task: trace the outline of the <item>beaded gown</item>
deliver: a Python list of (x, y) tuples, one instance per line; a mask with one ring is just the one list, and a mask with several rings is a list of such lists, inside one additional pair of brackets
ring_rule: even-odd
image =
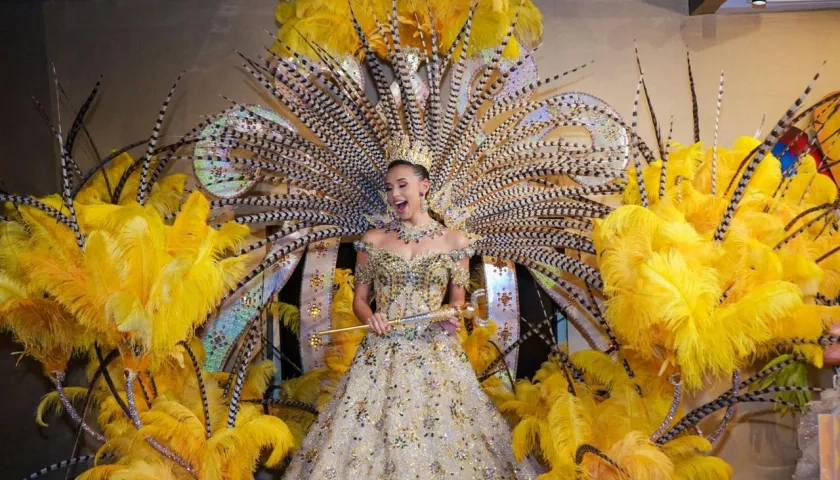
[[(531, 479), (537, 476), (532, 465), (515, 461), (510, 445), (510, 428), (481, 389), (474, 372), (456, 337), (448, 335), (439, 323), (397, 326), (383, 337), (370, 332), (364, 339), (349, 370), (306, 437), (286, 472), (285, 479), (493, 479)], [(409, 260), (390, 250), (375, 247), (367, 243), (356, 242), (355, 247), (368, 253), (368, 262), (357, 266), (356, 283), (372, 283), (377, 307), (391, 319), (440, 309), (448, 284), (466, 286), (469, 277), (459, 260), (472, 255), (469, 249), (443, 253), (423, 253)]]

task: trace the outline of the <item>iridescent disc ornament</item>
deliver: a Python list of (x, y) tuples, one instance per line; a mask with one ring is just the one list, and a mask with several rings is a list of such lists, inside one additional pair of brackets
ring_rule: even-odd
[[(244, 167), (224, 159), (231, 156), (239, 156), (250, 157), (249, 152), (239, 149), (231, 149), (230, 145), (235, 144), (230, 137), (233, 131), (245, 134), (272, 134), (279, 138), (288, 133), (296, 133), (294, 126), (286, 119), (275, 112), (257, 105), (244, 105), (231, 108), (217, 115), (215, 119), (200, 131), (201, 141), (197, 142), (194, 151), (193, 169), (196, 177), (202, 188), (212, 195), (222, 198), (232, 198), (240, 196), (250, 191), (259, 180), (260, 169)], [(267, 121), (253, 121), (256, 115)], [(273, 126), (269, 132), (267, 125)]]
[[(524, 87), (539, 80), (539, 76), (536, 61), (531, 52), (523, 46), (520, 57), (513, 59), (500, 58), (498, 70), (502, 72), (510, 72), (515, 66), (516, 68), (509, 76), (503, 87), (494, 97), (496, 102), (501, 102), (511, 98)], [(458, 93), (457, 111), (459, 115), (463, 115), (468, 105), (471, 101), (475, 82), (481, 73), (489, 66), (495, 52), (494, 49), (486, 49), (465, 62), (463, 80), (459, 86)], [(528, 95), (521, 100), (525, 100), (533, 94), (532, 90)]]
[[(584, 130), (593, 147), (603, 150), (598, 152), (582, 151), (581, 155), (588, 159), (599, 160), (606, 160), (611, 168), (622, 170), (626, 168), (629, 145), (629, 134), (619, 121), (620, 117), (616, 111), (602, 100), (590, 94), (580, 92), (562, 93), (562, 100), (553, 105), (546, 105), (529, 114), (522, 120), (521, 125), (526, 126), (555, 119), (568, 119)], [(608, 177), (593, 177), (569, 176), (576, 182), (585, 185), (602, 185), (613, 180)], [(548, 127), (532, 138), (533, 142), (543, 139), (556, 128)]]

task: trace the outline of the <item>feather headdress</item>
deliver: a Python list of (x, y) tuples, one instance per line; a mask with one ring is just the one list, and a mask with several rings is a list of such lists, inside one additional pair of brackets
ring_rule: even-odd
[[(263, 62), (246, 59), (245, 69), (281, 103), (285, 115), (260, 107), (236, 106), (214, 117), (217, 122), (196, 147), (194, 163), (197, 171), (222, 173), (199, 176), (205, 189), (221, 194), (219, 184), (236, 185), (235, 192), (213, 202), (214, 207), (249, 211), (236, 217), (237, 223), (280, 227), (245, 251), (273, 245), (265, 259), (246, 275), (236, 291), (301, 248), (322, 240), (360, 236), (370, 229), (389, 225), (395, 218), (383, 198), (385, 172), (396, 140), (405, 156), (428, 167), (432, 182), (428, 205), (447, 227), (466, 232), (476, 253), (524, 265), (561, 293), (566, 304), (598, 314), (584, 291), (572, 278), (598, 292), (603, 285), (596, 269), (581, 260), (578, 252), (592, 254), (595, 250), (587, 235), (593, 218), (604, 217), (612, 209), (586, 197), (621, 192), (626, 148), (597, 148), (544, 138), (558, 127), (582, 125), (581, 115), (597, 112), (623, 128), (625, 122), (597, 106), (577, 101), (577, 95), (556, 95), (532, 100), (539, 88), (576, 70), (524, 85), (517, 85), (523, 60), (505, 62), (501, 56), (516, 31), (517, 15), (490, 56), (485, 69), (467, 81), (467, 50), (461, 46), (471, 45), (476, 8), (471, 8), (455, 40), (445, 49), (436, 29), (421, 37), (421, 49), (407, 47), (399, 27), (397, 2), (392, 2), (388, 22), (375, 22), (375, 29), (385, 41), (388, 65), (373, 54), (372, 40), (356, 16), (351, 16), (376, 95), (372, 98), (364, 91), (365, 77), (314, 41), (306, 42), (318, 58), (310, 60), (291, 47), (289, 56), (271, 55)], [(560, 175), (596, 180), (575, 186), (559, 187), (549, 180)], [(255, 186), (290, 188), (278, 195), (248, 194)], [(411, 76), (420, 64), (424, 65), (427, 81)], [(510, 4), (511, 11), (521, 12), (526, 6)]]

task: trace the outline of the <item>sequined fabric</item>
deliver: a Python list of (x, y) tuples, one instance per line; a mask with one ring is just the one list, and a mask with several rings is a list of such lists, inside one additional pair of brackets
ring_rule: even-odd
[[(284, 479), (472, 479), (532, 479), (537, 475), (531, 464), (517, 463), (511, 451), (509, 427), (483, 392), (456, 337), (448, 336), (439, 324), (435, 324), (399, 326), (383, 337), (372, 333), (365, 337), (348, 372), (342, 379), (333, 397), (323, 410), (285, 473)], [(357, 243), (356, 247), (369, 253), (367, 268), (373, 283), (376, 302), (393, 318), (392, 314), (411, 315), (439, 308), (449, 281), (458, 275), (463, 282), (463, 269), (457, 261), (472, 252), (428, 253), (408, 260), (391, 251)]]

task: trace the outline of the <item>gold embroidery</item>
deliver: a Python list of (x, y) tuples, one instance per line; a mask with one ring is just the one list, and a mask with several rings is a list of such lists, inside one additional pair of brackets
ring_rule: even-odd
[(459, 263), (456, 263), (451, 270), (451, 281), (453, 285), (463, 287), (465, 288), (468, 287), (470, 278), (469, 271), (465, 268)]

